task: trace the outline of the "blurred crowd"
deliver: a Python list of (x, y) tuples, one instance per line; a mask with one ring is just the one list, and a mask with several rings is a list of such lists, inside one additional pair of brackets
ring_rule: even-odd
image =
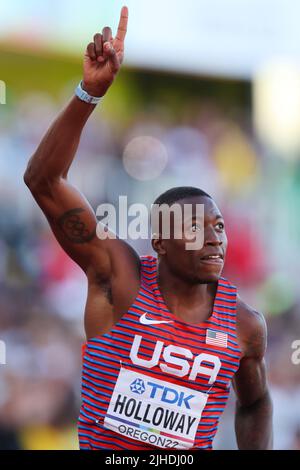
[[(109, 119), (100, 107), (85, 129), (76, 160), (70, 172), (70, 179), (88, 198), (95, 210), (101, 202), (118, 203), (118, 195), (128, 195), (128, 204), (138, 202), (149, 206), (161, 192), (173, 186), (190, 185), (202, 188), (214, 197), (224, 215), (229, 243), (225, 275), (237, 285), (243, 298), (266, 315), (269, 334), (267, 357), (268, 374), (274, 405), (275, 449), (300, 449), (300, 365), (294, 365), (291, 360), (293, 340), (300, 339), (300, 302), (297, 283), (300, 264), (300, 225), (298, 211), (300, 171), (297, 163), (282, 160), (258, 143), (252, 129), (250, 109), (235, 109), (231, 115), (224, 113), (213, 99), (198, 103), (186, 103), (180, 120), (173, 118), (171, 110), (158, 104), (130, 115), (126, 122)], [(7, 352), (7, 365), (0, 365), (0, 449), (77, 449), (76, 422), (80, 404), (81, 345), (84, 341), (83, 312), (87, 285), (83, 273), (64, 253), (55, 240), (44, 217), (23, 182), (23, 175), (27, 162), (45, 131), (60, 107), (48, 94), (29, 94), (13, 105), (1, 106), (0, 122), (0, 340), (5, 341)], [(216, 448), (236, 448), (234, 433), (234, 399), (233, 395), (222, 419), (216, 442)], [(149, 240), (129, 241), (141, 255), (152, 253)]]

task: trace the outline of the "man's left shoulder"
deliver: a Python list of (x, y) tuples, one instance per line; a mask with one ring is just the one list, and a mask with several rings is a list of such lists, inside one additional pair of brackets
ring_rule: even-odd
[(238, 294), (237, 299), (236, 315), (237, 331), (238, 340), (244, 356), (257, 356), (255, 357), (263, 356), (265, 352), (267, 343), (267, 331), (266, 322), (263, 314), (259, 312), (242, 300)]

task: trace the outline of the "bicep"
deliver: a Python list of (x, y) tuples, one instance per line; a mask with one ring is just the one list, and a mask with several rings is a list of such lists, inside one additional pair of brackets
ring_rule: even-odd
[(102, 265), (103, 271), (109, 270), (109, 259), (106, 252), (104, 240), (100, 241), (96, 234), (97, 221), (93, 209), (83, 195), (66, 180), (61, 178), (33, 194), (36, 200), (46, 217), (56, 238), (66, 253), (78, 264), (86, 271), (90, 264), (94, 262)]
[(264, 357), (267, 345), (267, 326), (263, 315), (250, 307), (239, 298), (238, 300), (237, 319), (237, 326), (238, 336), (242, 352), (242, 357), (239, 368), (234, 377), (233, 384), (237, 397), (238, 401), (241, 406), (249, 406), (262, 397), (267, 391), (267, 387), (266, 366)]
[(241, 406), (250, 406), (266, 394), (268, 389), (267, 384), (265, 359), (262, 355), (257, 357), (244, 357), (241, 361), (240, 366), (233, 379), (233, 385), (238, 401)]

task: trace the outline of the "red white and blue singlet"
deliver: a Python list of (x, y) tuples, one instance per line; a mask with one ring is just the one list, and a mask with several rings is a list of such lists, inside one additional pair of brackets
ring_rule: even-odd
[(157, 259), (151, 256), (141, 257), (141, 287), (135, 300), (129, 309), (108, 333), (89, 339), (85, 345), (83, 357), (82, 386), (82, 403), (78, 424), (80, 449), (144, 450), (156, 448), (175, 449), (212, 449), (212, 443), (218, 427), (218, 422), (227, 402), (232, 377), (238, 369), (241, 356), (236, 334), (236, 289), (223, 276), (218, 282), (213, 311), (208, 320), (198, 324), (189, 324), (174, 316), (168, 309), (160, 293), (157, 282)]

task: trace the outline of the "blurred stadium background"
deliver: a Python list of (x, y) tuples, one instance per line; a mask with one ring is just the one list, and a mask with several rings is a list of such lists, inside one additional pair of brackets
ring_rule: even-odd
[[(138, 2), (128, 0), (130, 15), (125, 64), (119, 77), (86, 127), (78, 155), (71, 172), (71, 179), (87, 196), (95, 209), (102, 202), (116, 202), (119, 194), (128, 195), (129, 201), (150, 204), (161, 191), (176, 185), (196, 185), (212, 194), (225, 215), (229, 240), (226, 275), (236, 284), (245, 300), (265, 313), (269, 332), (267, 363), (274, 405), (275, 449), (300, 449), (300, 365), (292, 365), (292, 342), (300, 337), (300, 298), (299, 294), (300, 244), (300, 32), (298, 27), (300, 4), (295, 0), (157, 0)], [(93, 34), (107, 24), (116, 27), (122, 1), (68, 0), (13, 0), (0, 3), (0, 78), (6, 85), (6, 104), (0, 104), (0, 336), (7, 346), (7, 365), (0, 365), (0, 449), (77, 449), (76, 422), (80, 401), (81, 344), (83, 340), (83, 314), (86, 285), (84, 275), (66, 256), (55, 241), (43, 216), (23, 183), (22, 176), (27, 162), (43, 134), (80, 79), (83, 50)], [(215, 446), (219, 449), (236, 449), (233, 420), (234, 400), (233, 395), (222, 419)], [(141, 255), (150, 252), (150, 243), (132, 242)]]

